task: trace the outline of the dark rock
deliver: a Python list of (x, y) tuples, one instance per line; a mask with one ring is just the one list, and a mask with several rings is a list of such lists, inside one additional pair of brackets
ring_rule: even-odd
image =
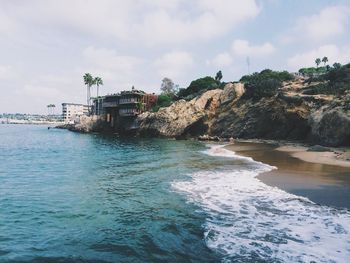
[(330, 148), (319, 145), (314, 145), (310, 147), (306, 150), (308, 151), (317, 152), (326, 152), (333, 151)]
[(325, 107), (313, 113), (310, 117), (310, 123), (312, 127), (311, 133), (311, 137), (312, 141), (316, 142), (322, 145), (329, 146), (339, 146), (341, 145), (346, 146), (350, 145), (350, 116), (349, 112), (344, 110), (340, 106), (329, 110), (329, 107)]

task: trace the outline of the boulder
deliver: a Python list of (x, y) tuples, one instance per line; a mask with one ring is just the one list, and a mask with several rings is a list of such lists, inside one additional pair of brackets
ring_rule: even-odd
[(350, 145), (350, 113), (346, 110), (341, 107), (330, 108), (329, 106), (325, 106), (311, 114), (309, 120), (311, 127), (311, 141), (327, 146), (338, 146), (342, 145), (346, 146)]

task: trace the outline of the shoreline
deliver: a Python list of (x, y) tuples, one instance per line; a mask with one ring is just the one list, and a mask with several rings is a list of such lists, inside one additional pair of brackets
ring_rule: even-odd
[(295, 143), (257, 141), (237, 141), (232, 144), (225, 145), (225, 149), (233, 151), (239, 155), (253, 158), (255, 160), (277, 167), (277, 169), (258, 175), (258, 179), (268, 185), (282, 189), (290, 193), (305, 197), (318, 204), (350, 209), (350, 163), (347, 149), (335, 149), (320, 147), (310, 147)]

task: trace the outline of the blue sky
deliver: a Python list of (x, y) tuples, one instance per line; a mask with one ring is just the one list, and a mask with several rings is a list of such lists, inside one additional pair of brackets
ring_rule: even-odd
[(337, 62), (345, 63), (350, 61), (350, 1), (310, 0), (306, 1), (296, 0), (247, 0), (243, 1), (225, 0), (152, 0), (134, 0), (130, 1), (104, 0), (99, 1), (79, 0), (34, 0), (30, 1), (0, 0), (0, 112), (13, 112), (46, 113), (46, 104), (55, 103), (59, 112), (62, 102), (84, 103), (86, 92), (82, 79), (85, 71), (103, 78), (105, 85), (100, 89), (103, 95), (134, 87), (151, 92), (159, 92), (161, 79), (167, 76), (182, 87), (187, 87), (191, 80), (208, 75), (214, 76), (218, 70), (222, 70), (225, 81), (237, 80), (248, 71), (246, 61), (249, 56), (251, 73), (266, 68), (295, 71), (304, 66), (312, 66), (316, 57), (327, 56), (331, 63)]

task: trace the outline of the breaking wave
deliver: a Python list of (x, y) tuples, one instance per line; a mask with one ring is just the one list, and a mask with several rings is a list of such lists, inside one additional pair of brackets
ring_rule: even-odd
[(214, 145), (202, 153), (212, 156), (231, 158), (234, 164), (236, 160), (239, 164), (226, 167), (219, 171), (204, 171), (191, 174), (190, 181), (177, 181), (172, 184), (173, 188), (187, 195), (189, 201), (199, 205), (206, 214), (206, 221), (204, 225), (204, 236), (207, 246), (222, 256), (224, 262), (238, 262), (257, 261), (261, 260), (275, 262), (349, 262), (350, 256), (350, 211), (343, 209), (338, 209), (318, 205), (305, 198), (290, 194), (280, 189), (266, 185), (257, 178), (259, 174), (276, 168), (256, 161), (251, 158), (237, 155), (233, 152), (225, 149), (221, 146)]

